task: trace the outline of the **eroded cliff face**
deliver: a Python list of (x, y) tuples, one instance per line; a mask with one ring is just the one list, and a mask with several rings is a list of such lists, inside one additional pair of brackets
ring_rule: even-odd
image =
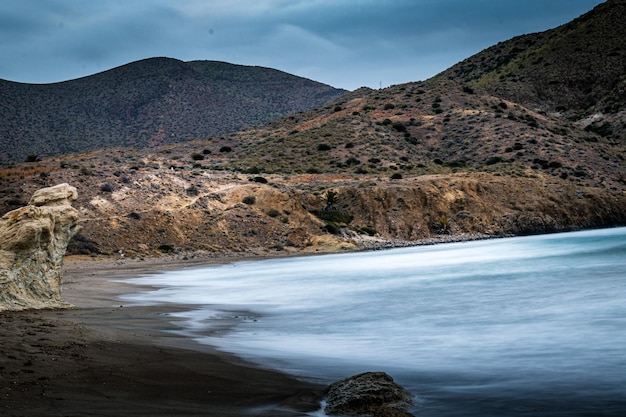
[(59, 185), (42, 189), (34, 193), (28, 205), (10, 212), (0, 218), (0, 310), (15, 310), (69, 307), (61, 298), (62, 265), (68, 242), (79, 230), (78, 222), (79, 212), (70, 205), (77, 199), (77, 189), (64, 183)]

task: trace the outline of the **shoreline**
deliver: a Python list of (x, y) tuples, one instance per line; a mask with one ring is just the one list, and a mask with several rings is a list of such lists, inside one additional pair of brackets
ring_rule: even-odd
[[(304, 416), (319, 410), (326, 387), (249, 363), (233, 354), (225, 353), (172, 332), (177, 329), (176, 321), (167, 314), (194, 307), (177, 304), (154, 306), (125, 306), (116, 298), (126, 293), (139, 291), (140, 287), (122, 281), (147, 274), (235, 262), (285, 257), (323, 255), (327, 253), (255, 252), (218, 255), (194, 252), (142, 258), (71, 256), (65, 257), (62, 298), (76, 307), (63, 310), (0, 311), (0, 325), (3, 329), (0, 346), (0, 414), (8, 416), (116, 416), (120, 415), (183, 416)], [(419, 242), (378, 242), (359, 251), (366, 251), (497, 238), (481, 235), (463, 236), (448, 235)], [(230, 323), (219, 323), (217, 333)]]
[[(186, 337), (175, 334), (176, 322), (167, 314), (187, 307), (177, 304), (158, 306), (122, 306), (115, 297), (128, 291), (137, 291), (138, 286), (117, 281), (147, 273), (208, 264), (207, 260), (173, 262), (155, 259), (120, 264), (118, 260), (85, 261), (69, 258), (64, 269), (63, 299), (76, 306), (70, 309), (11, 311), (0, 312), (0, 325), (3, 329), (0, 346), (0, 413), (4, 416), (159, 416), (276, 416), (295, 417), (319, 410), (325, 387), (273, 370), (261, 368), (235, 356), (198, 343)], [(226, 263), (232, 259), (224, 258), (210, 263)]]

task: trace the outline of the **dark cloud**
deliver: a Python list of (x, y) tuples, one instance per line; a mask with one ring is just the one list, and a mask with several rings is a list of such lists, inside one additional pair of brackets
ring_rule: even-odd
[(424, 79), (487, 47), (516, 35), (549, 29), (568, 21), (598, 5), (602, 0), (537, 0), (515, 1), (489, 0), (398, 0), (383, 2), (376, 0), (185, 0), (119, 0), (97, 1), (59, 0), (3, 0), (0, 4), (0, 78), (26, 82), (54, 82), (87, 75), (150, 56), (168, 56), (184, 60), (208, 59), (271, 67), (348, 89), (366, 85), (372, 87)]

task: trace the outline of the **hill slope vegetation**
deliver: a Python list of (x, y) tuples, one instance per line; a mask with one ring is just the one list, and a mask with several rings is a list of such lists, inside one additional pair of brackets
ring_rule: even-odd
[(209, 136), (223, 134), (262, 124), (286, 114), (320, 106), (346, 92), (320, 83), (268, 68), (243, 66), (211, 61), (184, 62), (168, 58), (150, 58), (87, 77), (59, 83), (41, 85), (16, 83), (0, 80), (0, 160), (23, 161), (28, 155), (45, 156), (71, 153), (108, 147), (151, 147)]

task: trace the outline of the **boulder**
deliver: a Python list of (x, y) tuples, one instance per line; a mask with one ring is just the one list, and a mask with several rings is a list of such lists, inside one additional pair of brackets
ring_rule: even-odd
[(393, 378), (383, 372), (365, 372), (334, 383), (327, 389), (326, 405), (324, 410), (326, 414), (331, 415), (337, 414), (342, 415), (385, 417), (401, 417), (414, 416), (406, 411), (409, 406), (413, 404), (412, 396), (410, 392), (394, 382)]
[(62, 263), (68, 243), (79, 230), (78, 221), (78, 211), (70, 205), (77, 199), (77, 189), (64, 183), (56, 186), (42, 189), (35, 192), (27, 206), (9, 212), (0, 218), (0, 310), (14, 310), (69, 307), (61, 298)]

